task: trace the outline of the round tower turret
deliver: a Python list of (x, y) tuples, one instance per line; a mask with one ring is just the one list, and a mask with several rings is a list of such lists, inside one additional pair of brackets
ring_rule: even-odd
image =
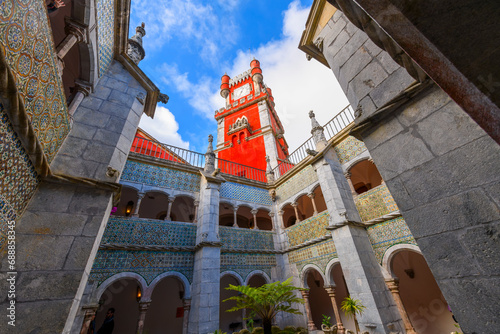
[(229, 89), (229, 85), (230, 77), (229, 77), (226, 72), (222, 77), (221, 80), (221, 84), (220, 89), (221, 89), (220, 93), (223, 98), (227, 98), (227, 95), (228, 97), (230, 91)]
[(250, 64), (251, 68), (251, 72), (253, 81), (258, 83), (262, 83), (263, 78), (262, 73), (262, 71), (260, 67), (260, 62), (254, 58), (251, 62)]

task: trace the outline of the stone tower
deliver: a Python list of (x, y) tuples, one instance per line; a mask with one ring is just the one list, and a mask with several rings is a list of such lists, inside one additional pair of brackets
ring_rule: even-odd
[(253, 59), (250, 64), (250, 69), (232, 79), (226, 74), (222, 75), (220, 95), (227, 101), (225, 107), (215, 111), (215, 118), (218, 122), (217, 142), (216, 151), (219, 159), (237, 161), (241, 164), (264, 170), (266, 169), (266, 155), (270, 160), (271, 168), (277, 167), (279, 159), (286, 159), (288, 155), (288, 145), (283, 136), (284, 130), (276, 111), (271, 89), (263, 83), (262, 71), (258, 60)]

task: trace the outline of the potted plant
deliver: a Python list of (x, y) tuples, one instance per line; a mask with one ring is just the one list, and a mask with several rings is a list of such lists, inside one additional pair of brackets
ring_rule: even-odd
[(337, 327), (336, 325), (332, 325), (331, 321), (331, 317), (323, 314), (322, 317), (323, 317), (322, 322), (321, 328), (324, 333), (327, 334), (336, 334), (337, 332)]
[(356, 333), (359, 334), (360, 330), (356, 315), (357, 314), (361, 315), (365, 308), (366, 308), (359, 300), (351, 298), (352, 297), (347, 297), (342, 301), (341, 306), (341, 310), (344, 311), (347, 317), (353, 317), (356, 329)]

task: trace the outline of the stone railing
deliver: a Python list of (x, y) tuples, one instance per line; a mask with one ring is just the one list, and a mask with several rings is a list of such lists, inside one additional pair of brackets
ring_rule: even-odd
[(321, 238), (331, 233), (326, 230), (328, 226), (329, 222), (329, 214), (326, 210), (320, 213), (286, 229), (285, 231), (287, 235), (289, 243), (289, 247), (293, 247), (304, 243), (310, 240)]
[(398, 210), (397, 206), (386, 185), (382, 184), (368, 191), (357, 196), (355, 200), (356, 205), (362, 220), (364, 221), (368, 221)]
[(251, 230), (231, 227), (224, 226), (220, 226), (219, 231), (220, 239), (223, 245), (222, 247), (222, 251), (240, 251), (265, 253), (266, 252), (274, 252), (275, 250), (273, 239), (274, 231)]
[(116, 216), (111, 216), (109, 220), (100, 245), (108, 245), (149, 246), (156, 246), (176, 248), (186, 248), (195, 246), (196, 238), (196, 225), (192, 223), (176, 222), (171, 222), (160, 220), (137, 218), (132, 218)]

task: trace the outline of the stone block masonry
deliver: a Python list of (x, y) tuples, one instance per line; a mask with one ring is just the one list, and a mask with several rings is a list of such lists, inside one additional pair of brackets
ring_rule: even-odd
[[(120, 173), (123, 169), (143, 110), (142, 104), (135, 98), (121, 99), (119, 93), (145, 92), (121, 64), (114, 60), (95, 88), (95, 92), (86, 97), (74, 114), (73, 127), (51, 164), (52, 174), (64, 176), (56, 181), (42, 181), (16, 226), (18, 250), (18, 304), (16, 329), (21, 333), (35, 332), (40, 333), (69, 332), (75, 318), (80, 309), (80, 301), (112, 207), (113, 187), (95, 186), (96, 182), (112, 184), (118, 180), (117, 176), (107, 176), (108, 166)], [(91, 181), (86, 183), (63, 181), (67, 175), (70, 179), (83, 178)], [(0, 324), (0, 332), (8, 332), (3, 320)], [(6, 265), (6, 257), (2, 262), (2, 267)], [(3, 301), (2, 308), (7, 304)]]
[[(361, 107), (353, 134), (364, 142), (388, 187), (463, 331), (469, 333), (498, 333), (500, 308), (498, 300), (500, 281), (497, 267), (500, 262), (499, 215), (498, 186), (500, 182), (500, 147), (454, 102), (439, 88), (431, 83), (415, 84), (405, 69), (398, 66), (388, 55), (373, 44), (363, 32), (355, 28), (341, 12), (337, 11), (320, 35), (324, 40), (324, 55), (352, 105)], [(398, 97), (406, 102), (385, 110), (381, 115), (380, 108), (389, 105)], [(412, 97), (401, 93), (410, 87), (416, 89)]]

